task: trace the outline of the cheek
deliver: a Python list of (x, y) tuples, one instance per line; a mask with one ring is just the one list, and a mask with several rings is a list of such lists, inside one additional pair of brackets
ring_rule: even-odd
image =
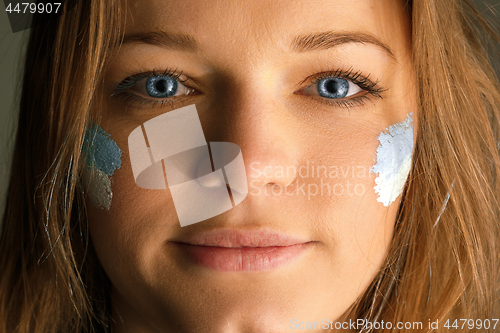
[(114, 140), (100, 127), (94, 124), (86, 130), (83, 146), (83, 154), (85, 162), (82, 172), (83, 185), (88, 197), (95, 206), (103, 209), (110, 210), (113, 195), (111, 185), (111, 177), (117, 169), (121, 168), (121, 158), (122, 152)]
[[(323, 221), (324, 238), (331, 250), (332, 255), (343, 253), (339, 260), (354, 272), (360, 270), (352, 267), (351, 262), (381, 263), (392, 238), (393, 229), (399, 206), (399, 199), (410, 170), (413, 145), (413, 128), (410, 113), (405, 120), (387, 127), (379, 124), (368, 124), (341, 129), (326, 137), (315, 140), (319, 144), (310, 144), (310, 153), (302, 163), (304, 167), (302, 176), (306, 175), (305, 170), (309, 170), (309, 176), (302, 179), (314, 192), (309, 191), (303, 209), (313, 212), (317, 221)], [(357, 265), (361, 268), (365, 265)]]
[(89, 220), (94, 245), (98, 248), (97, 252), (101, 254), (101, 260), (114, 265), (119, 262), (124, 267), (131, 265), (140, 265), (149, 261), (143, 249), (149, 249), (146, 253), (161, 246), (168, 235), (172, 234), (175, 229), (179, 227), (175, 210), (169, 191), (165, 190), (155, 190), (143, 189), (136, 185), (133, 177), (128, 153), (124, 152), (122, 167), (112, 178), (113, 202), (109, 210), (99, 209), (93, 205)]
[(162, 245), (166, 235), (173, 233), (170, 229), (177, 227), (175, 209), (169, 192), (164, 190), (147, 190), (136, 185), (133, 176), (126, 141), (120, 136), (111, 136), (98, 126), (94, 126), (87, 130), (84, 142), (84, 154), (85, 164), (82, 169), (82, 178), (87, 200), (88, 219), (94, 246), (104, 267), (117, 267), (124, 268), (130, 265), (140, 265), (148, 260), (144, 257), (149, 255), (140, 249), (146, 248), (151, 249)]
[(378, 201), (378, 195), (375, 191), (377, 174), (371, 171), (377, 159), (378, 136), (384, 129), (386, 125), (358, 123), (354, 126), (337, 127), (336, 132), (331, 132), (302, 144), (307, 145), (308, 149), (303, 149), (309, 153), (303, 156), (298, 172), (298, 182), (294, 188), (295, 194), (304, 183), (304, 194), (298, 196), (289, 207), (294, 211), (293, 215), (299, 217), (307, 226), (318, 230), (316, 237), (321, 240), (325, 251), (318, 253), (316, 260), (327, 266), (329, 281), (324, 283), (340, 289), (355, 299), (357, 290), (346, 286), (366, 287), (378, 270), (384, 259), (392, 238), (394, 222), (398, 209), (397, 204), (387, 207)]

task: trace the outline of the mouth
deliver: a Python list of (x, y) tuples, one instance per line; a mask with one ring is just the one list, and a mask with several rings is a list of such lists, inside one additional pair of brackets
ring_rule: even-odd
[(184, 239), (170, 241), (193, 263), (203, 267), (222, 272), (247, 271), (261, 271), (273, 269), (291, 262), (302, 254), (316, 242), (287, 235), (268, 231), (247, 231), (243, 232), (225, 229), (196, 234)]

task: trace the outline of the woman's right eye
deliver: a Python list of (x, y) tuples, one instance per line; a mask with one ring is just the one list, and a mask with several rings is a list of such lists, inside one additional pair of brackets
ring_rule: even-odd
[(183, 83), (191, 79), (183, 76), (181, 71), (167, 69), (163, 72), (159, 73), (154, 70), (140, 73), (129, 76), (115, 86), (114, 90), (110, 96), (115, 96), (122, 102), (134, 107), (143, 107), (153, 108), (156, 106), (162, 107), (166, 105), (173, 107), (183, 103), (183, 97), (193, 95), (197, 95), (198, 91), (183, 84)]
[(136, 94), (146, 97), (156, 98), (160, 99), (183, 95), (187, 95), (193, 93), (194, 89), (189, 88), (176, 79), (170, 76), (164, 75), (155, 75), (153, 76), (146, 77), (137, 81), (131, 86), (128, 89)]

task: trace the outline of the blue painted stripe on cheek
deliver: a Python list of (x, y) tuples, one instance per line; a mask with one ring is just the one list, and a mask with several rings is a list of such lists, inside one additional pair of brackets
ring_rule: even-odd
[(121, 167), (121, 156), (122, 152), (115, 141), (111, 139), (110, 135), (97, 125), (93, 125), (86, 130), (84, 141), (83, 150), (86, 156), (86, 163), (89, 170), (94, 166), (101, 171), (110, 176), (113, 175), (114, 171)]

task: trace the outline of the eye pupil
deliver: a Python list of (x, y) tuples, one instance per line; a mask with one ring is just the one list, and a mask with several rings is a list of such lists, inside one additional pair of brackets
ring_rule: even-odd
[(326, 98), (337, 99), (346, 97), (348, 93), (349, 89), (349, 84), (347, 80), (340, 78), (329, 78), (321, 80), (318, 84), (318, 91), (319, 95)]
[(174, 96), (177, 92), (178, 84), (176, 80), (170, 77), (166, 76), (155, 76), (149, 78), (146, 82), (146, 90), (150, 97), (154, 97), (161, 98)]
[(165, 81), (166, 80), (158, 80), (156, 84), (156, 88), (159, 92), (164, 93), (167, 91), (167, 85)]

